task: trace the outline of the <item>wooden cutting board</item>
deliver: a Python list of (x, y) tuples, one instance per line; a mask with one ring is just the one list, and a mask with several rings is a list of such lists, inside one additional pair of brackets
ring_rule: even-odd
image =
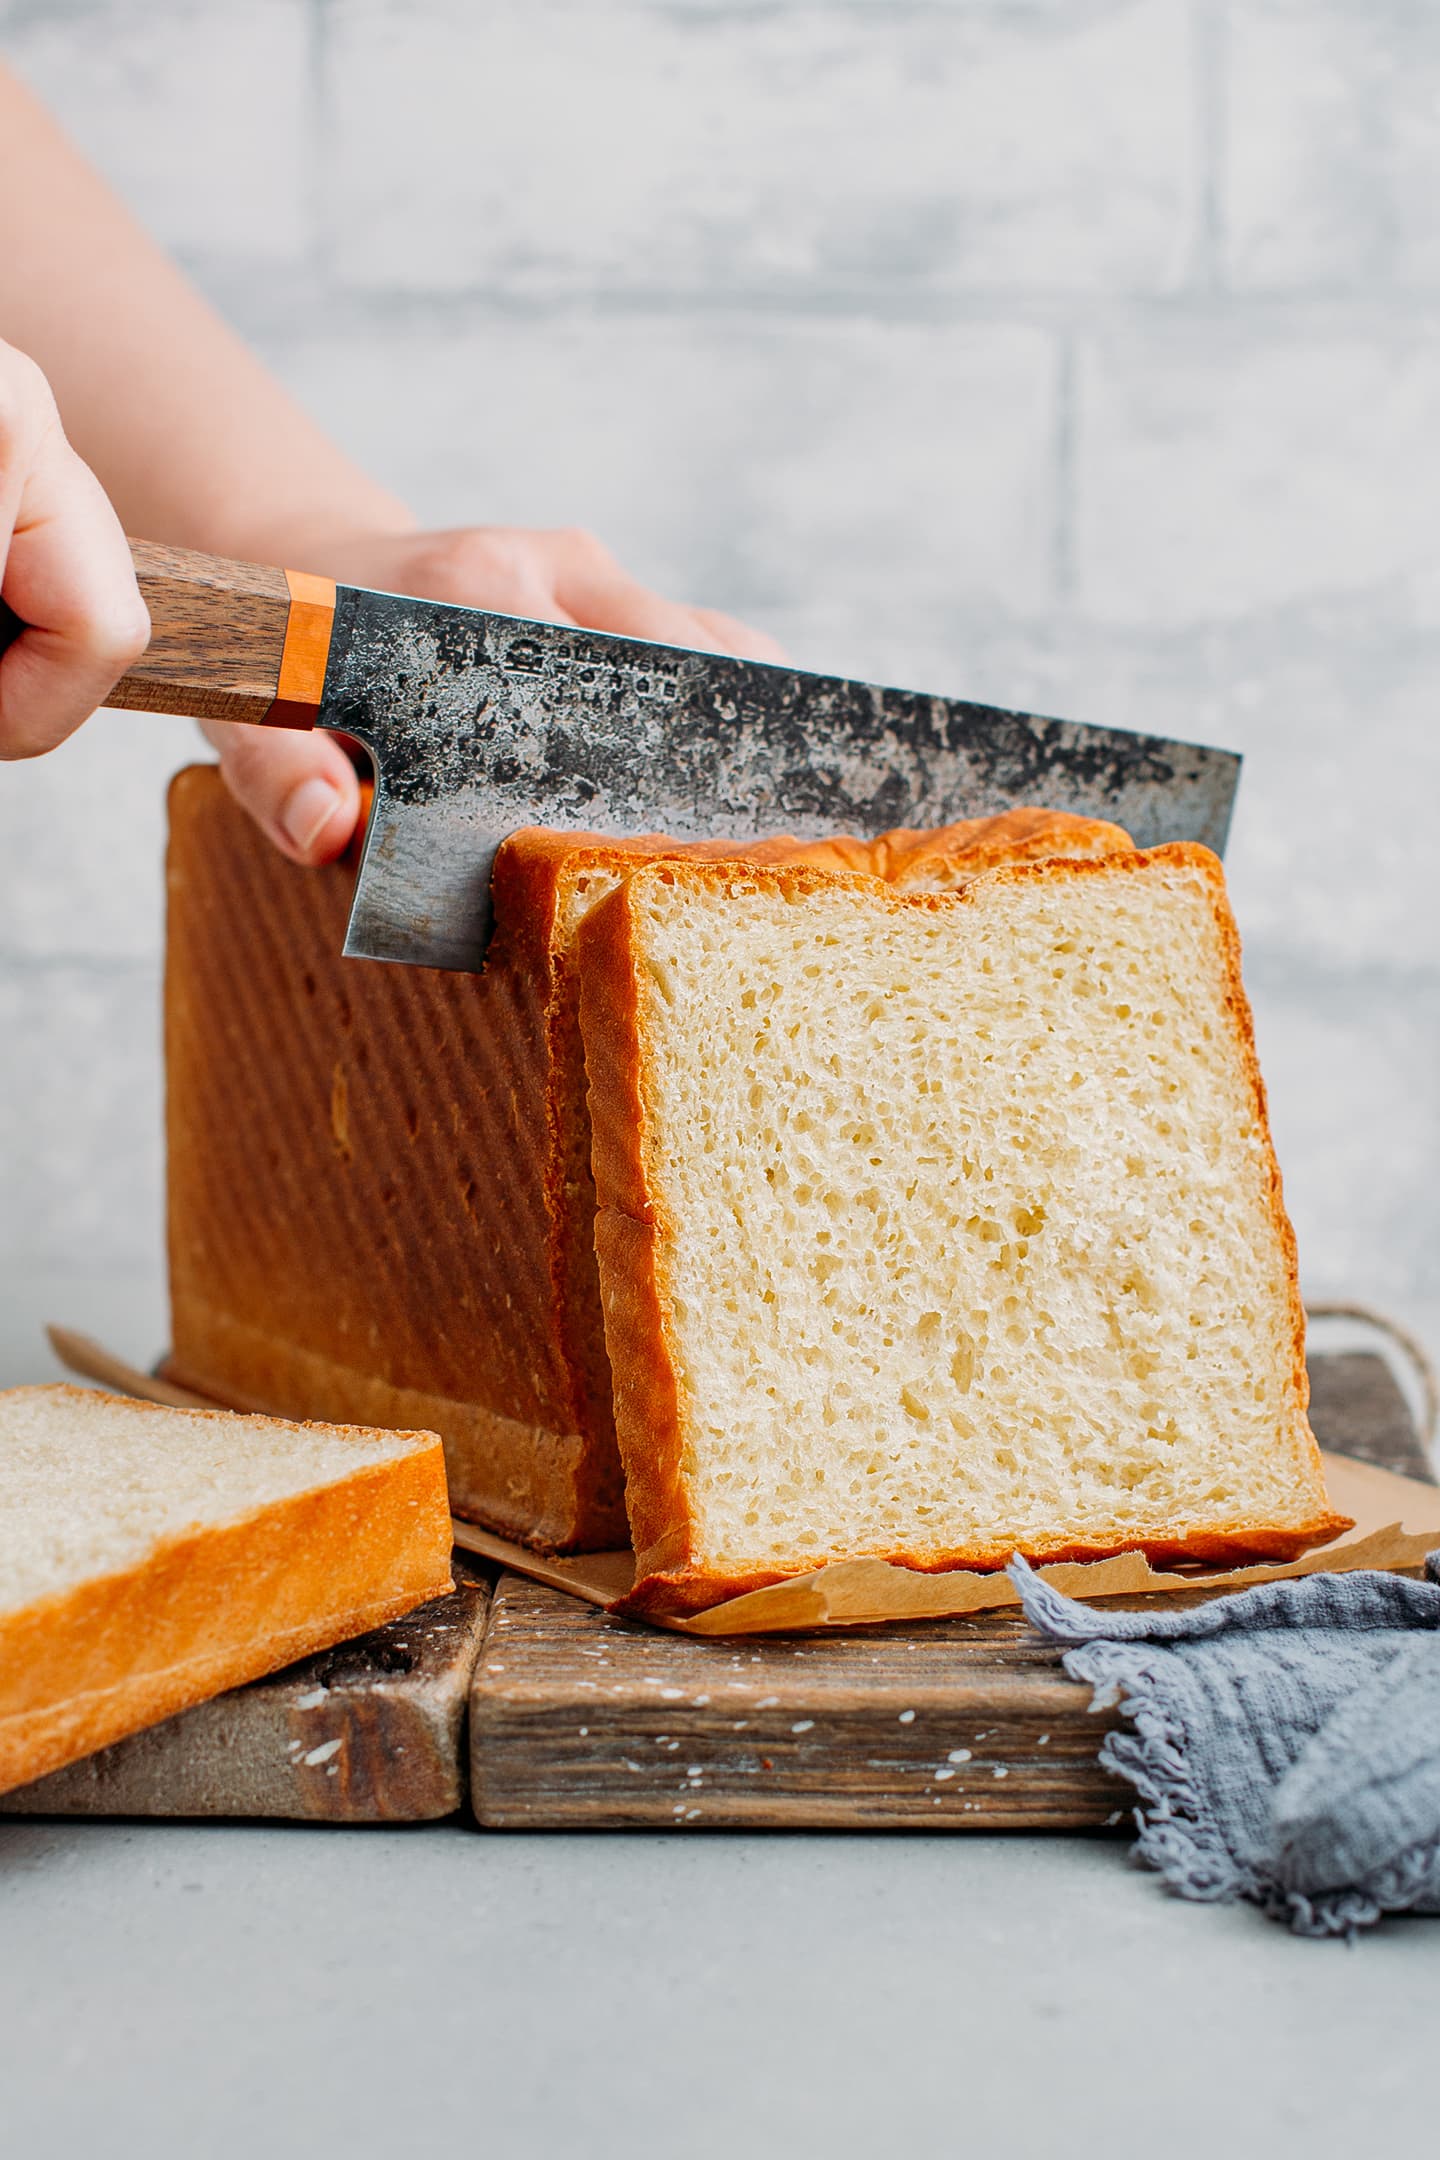
[[(8, 1812), (149, 1815), (258, 1815), (340, 1821), (433, 1819), (470, 1803), (485, 1828), (778, 1827), (991, 1829), (1103, 1827), (1127, 1819), (1129, 1791), (1102, 1774), (1094, 1758), (1114, 1714), (1090, 1714), (1088, 1692), (1065, 1678), (1057, 1655), (1008, 1610), (895, 1631), (881, 1627), (820, 1636), (703, 1641), (620, 1621), (561, 1593), (504, 1573), (489, 1594), (480, 1571), (456, 1571), (462, 1594), (153, 1729), (0, 1801)], [(1312, 1358), (1312, 1420), (1324, 1446), (1414, 1476), (1430, 1476), (1405, 1401), (1380, 1357), (1352, 1354)]]
[[(1007, 1829), (1101, 1828), (1129, 1819), (1130, 1789), (1101, 1771), (1095, 1757), (1116, 1713), (1091, 1713), (1089, 1691), (1065, 1678), (1058, 1656), (1010, 1609), (914, 1626), (785, 1638), (699, 1640), (625, 1623), (557, 1592), (507, 1574), (499, 1580), (471, 1694), (471, 1798), (477, 1821), (490, 1828), (700, 1827)], [(1312, 1420), (1323, 1445), (1411, 1476), (1430, 1476), (1408, 1409), (1383, 1360), (1360, 1354), (1312, 1359)]]

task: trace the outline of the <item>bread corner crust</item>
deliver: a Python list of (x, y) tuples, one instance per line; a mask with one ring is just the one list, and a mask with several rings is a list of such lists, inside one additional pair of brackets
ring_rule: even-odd
[[(225, 1523), (172, 1535), (136, 1564), (33, 1602), (0, 1618), (0, 1792), (22, 1786), (128, 1735), (342, 1640), (397, 1618), (452, 1590), (450, 1525), (442, 1450), (434, 1434), (408, 1452)], [(152, 1406), (115, 1397), (140, 1415), (156, 1415)], [(183, 1415), (222, 1419), (227, 1413), (199, 1411)]]

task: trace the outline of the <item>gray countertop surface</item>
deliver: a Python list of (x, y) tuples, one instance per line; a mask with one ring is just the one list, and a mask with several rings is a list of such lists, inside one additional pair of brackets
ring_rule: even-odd
[[(404, 1829), (15, 1820), (0, 1823), (0, 2143), (16, 2155), (390, 2155), (450, 2139), (508, 2154), (682, 2155), (957, 2150), (986, 2139), (1006, 2155), (1341, 2151), (1419, 2140), (1432, 2130), (1428, 2074), (1440, 2012), (1440, 1928), (1396, 1921), (1353, 1946), (1297, 1941), (1247, 1909), (1182, 1905), (1127, 1862), (1124, 1840), (1059, 1836), (486, 1834), (452, 1824)], [(38, 1329), (47, 1316), (86, 1326), (134, 1356), (160, 1347), (164, 1308), (153, 1280), (32, 1276), (0, 1286), (0, 1383), (55, 1376)]]

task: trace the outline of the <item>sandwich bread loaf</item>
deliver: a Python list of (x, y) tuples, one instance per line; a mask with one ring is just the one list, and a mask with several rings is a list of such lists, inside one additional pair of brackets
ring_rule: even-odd
[[(631, 869), (648, 860), (735, 857), (735, 848), (530, 831), (511, 837), (494, 866), (497, 931), (480, 978), (341, 958), (354, 865), (307, 872), (284, 861), (229, 798), (212, 766), (179, 774), (171, 790), (166, 995), (168, 1206), (174, 1380), (218, 1401), (281, 1415), (435, 1429), (445, 1440), (453, 1509), (545, 1550), (602, 1550), (628, 1541), (594, 1248), (594, 1196), (574, 948), (579, 922)], [(892, 853), (908, 881), (950, 890), (1000, 852), (1105, 854), (1129, 845), (1114, 825), (1025, 809), (927, 834), (890, 834), (880, 841), (759, 842), (748, 857), (885, 874)]]

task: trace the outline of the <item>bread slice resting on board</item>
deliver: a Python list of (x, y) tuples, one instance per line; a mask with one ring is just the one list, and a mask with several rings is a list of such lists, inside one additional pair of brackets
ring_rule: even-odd
[(583, 1042), (589, 1072), (600, 1285), (638, 1574), (634, 1608), (681, 1613), (837, 1559), (872, 1555), (926, 1570), (1096, 1556), (1139, 1546), (1155, 1560), (1287, 1558), (1347, 1526), (1330, 1508), (1311, 1430), (1293, 1235), (1286, 1219), (1221, 866), (1204, 848), (1174, 846), (992, 868), (948, 894), (808, 869), (674, 861), (639, 865), (585, 916), (578, 937)]
[(440, 1443), (432, 1433), (382, 1432), (165, 1408), (64, 1385), (20, 1387), (0, 1393), (0, 1791), (8, 1791), (228, 1689), (396, 1618), (450, 1590), (451, 1532)]

